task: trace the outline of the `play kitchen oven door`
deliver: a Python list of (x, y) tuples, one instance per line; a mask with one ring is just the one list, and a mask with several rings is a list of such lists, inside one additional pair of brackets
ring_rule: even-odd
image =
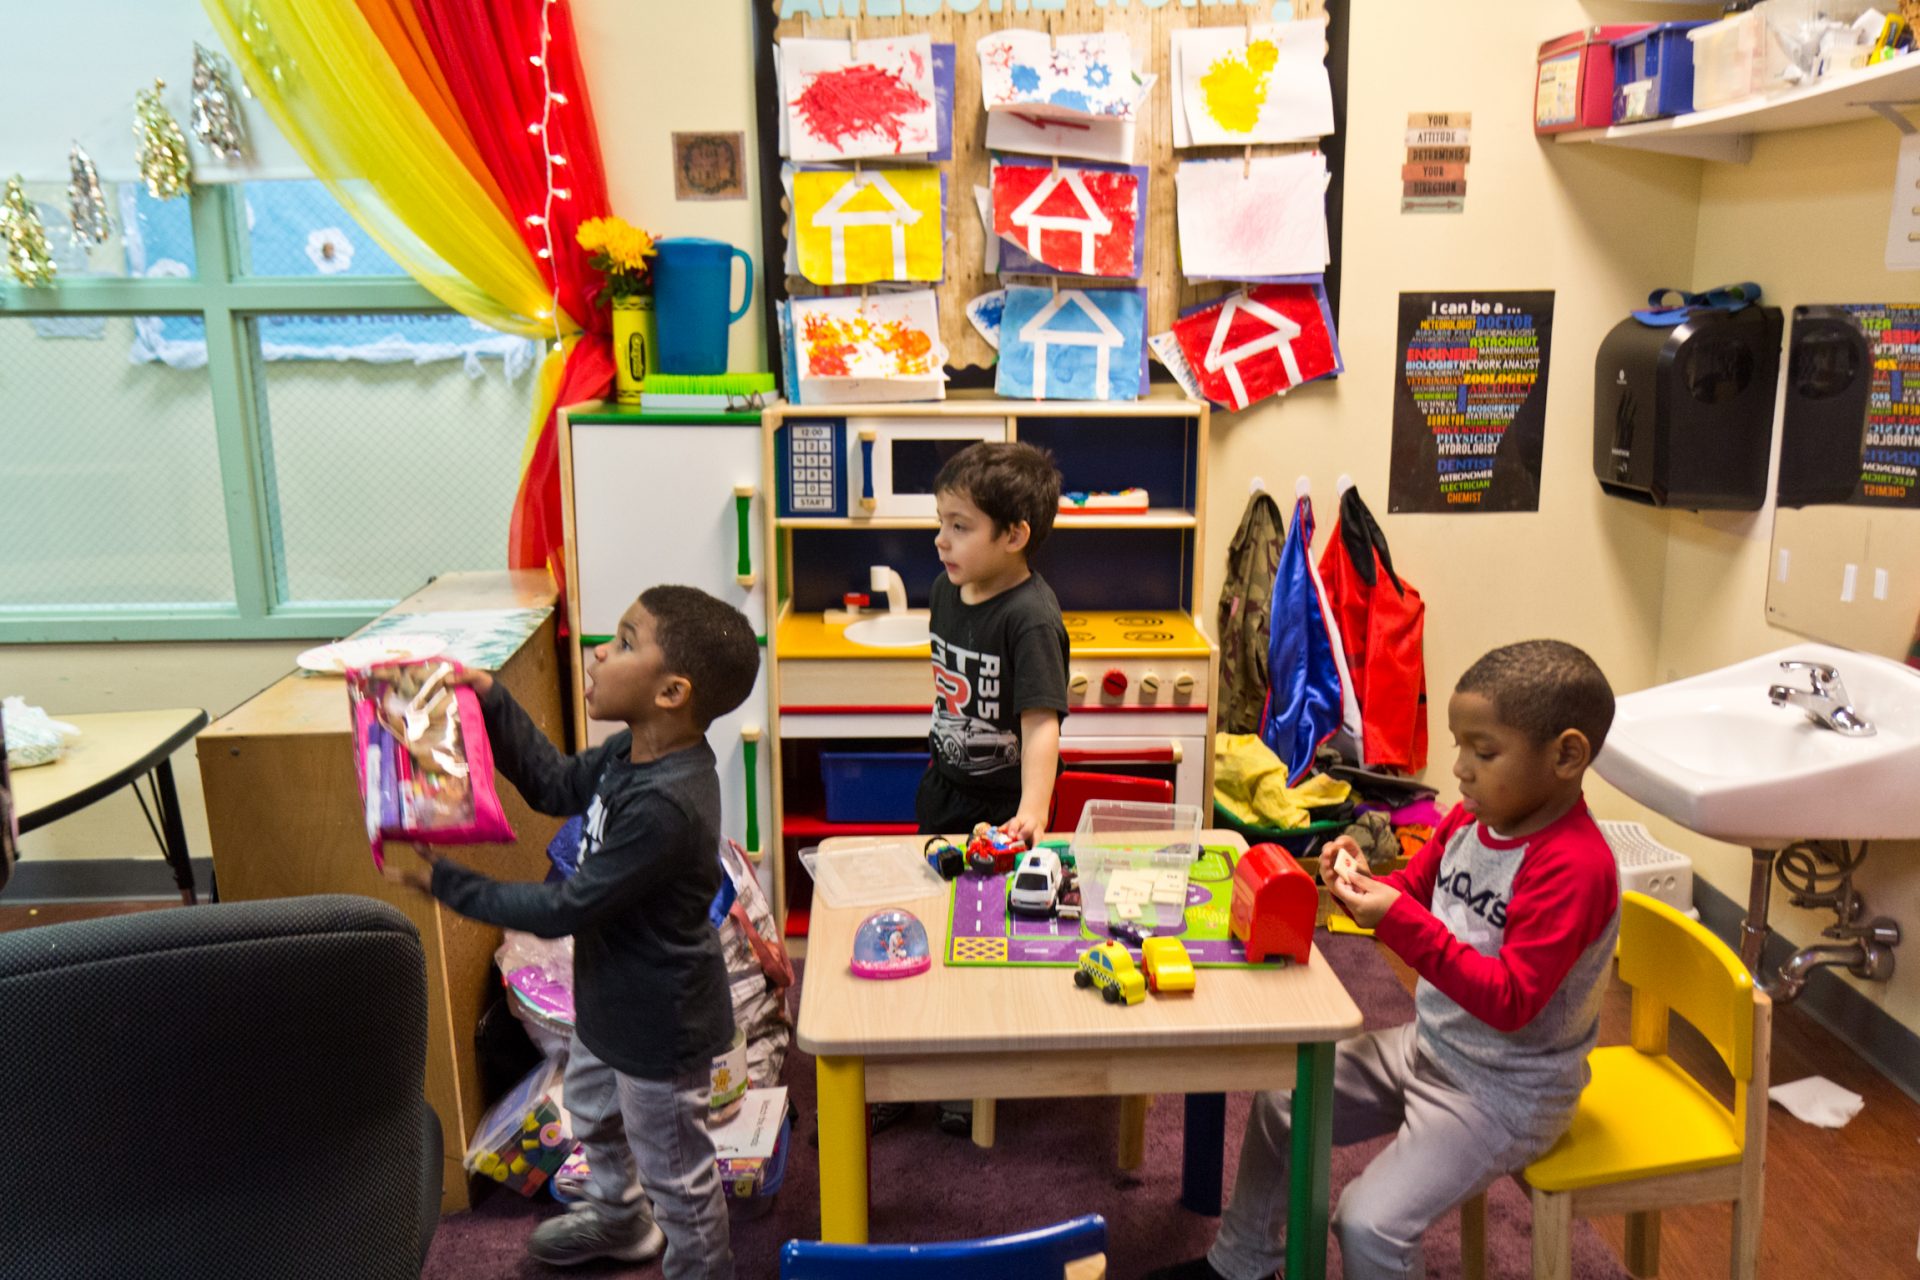
[(1006, 440), (1008, 423), (1000, 418), (954, 419), (861, 417), (847, 422), (850, 487), (857, 498), (849, 515), (882, 518), (931, 518), (936, 515), (934, 481), (949, 459), (976, 442)]
[(1103, 715), (1070, 715), (1063, 726), (1060, 751), (1062, 772), (1107, 774), (1156, 779), (1172, 783), (1175, 803), (1198, 805), (1209, 802), (1205, 794), (1206, 739), (1203, 713), (1190, 734), (1162, 732), (1156, 735), (1114, 735), (1104, 732)]

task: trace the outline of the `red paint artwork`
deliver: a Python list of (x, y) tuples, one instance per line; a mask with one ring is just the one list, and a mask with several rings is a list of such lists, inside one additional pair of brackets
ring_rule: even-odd
[(1141, 183), (1135, 172), (1103, 170), (1063, 164), (1056, 166), (996, 164), (991, 173), (994, 232), (1049, 268), (1072, 274), (1131, 279), (1141, 274), (1137, 237)]
[(1320, 288), (1312, 284), (1256, 285), (1176, 321), (1173, 330), (1182, 352), (1199, 381), (1202, 393), (1212, 402), (1237, 410), (1267, 397), (1340, 370), (1340, 356)]
[(901, 73), (864, 63), (816, 73), (792, 104), (797, 122), (815, 137), (840, 152), (848, 150), (848, 144), (864, 138), (885, 139), (894, 153), (900, 153), (911, 116), (931, 110), (932, 102), (913, 87)]

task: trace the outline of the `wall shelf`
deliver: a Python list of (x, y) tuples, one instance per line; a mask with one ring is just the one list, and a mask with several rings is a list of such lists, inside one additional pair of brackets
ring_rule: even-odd
[(1602, 144), (1742, 164), (1750, 158), (1753, 135), (1852, 122), (1876, 117), (1876, 105), (1890, 106), (1920, 102), (1920, 55), (1909, 55), (1858, 71), (1833, 75), (1806, 86), (1667, 119), (1600, 129), (1573, 131), (1557, 135), (1558, 144)]

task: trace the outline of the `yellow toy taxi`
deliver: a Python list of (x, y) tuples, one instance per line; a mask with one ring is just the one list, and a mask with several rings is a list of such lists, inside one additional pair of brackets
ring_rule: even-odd
[(1081, 954), (1074, 976), (1075, 985), (1082, 988), (1098, 986), (1104, 999), (1111, 1003), (1131, 1005), (1143, 1002), (1145, 995), (1145, 981), (1125, 948), (1118, 943), (1106, 942), (1097, 945)]
[(1176, 937), (1148, 937), (1142, 944), (1142, 957), (1147, 987), (1157, 995), (1173, 992), (1192, 992), (1195, 988), (1195, 974), (1189, 954), (1184, 946)]

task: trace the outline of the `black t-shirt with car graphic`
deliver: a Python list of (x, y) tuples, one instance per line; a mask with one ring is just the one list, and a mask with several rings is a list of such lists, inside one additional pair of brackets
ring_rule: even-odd
[(1020, 787), (1021, 713), (1033, 709), (1051, 709), (1064, 716), (1067, 710), (1067, 668), (1069, 644), (1057, 597), (1037, 572), (1022, 583), (979, 604), (965, 604), (959, 589), (942, 574), (934, 581), (931, 593), (932, 666), (935, 690), (930, 747), (933, 768), (956, 787), (969, 792), (1017, 793)]

